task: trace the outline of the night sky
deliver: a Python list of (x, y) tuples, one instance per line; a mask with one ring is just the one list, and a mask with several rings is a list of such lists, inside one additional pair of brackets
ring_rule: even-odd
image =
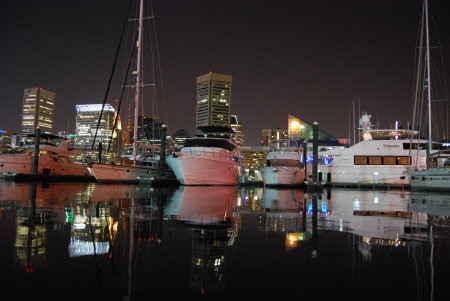
[[(349, 134), (349, 108), (354, 104), (373, 116), (373, 122), (384, 128), (392, 127), (397, 119), (403, 125), (411, 121), (416, 46), (422, 2), (417, 0), (285, 0), (233, 0), (227, 1), (205, 0), (153, 0), (153, 4), (164, 87), (166, 112), (159, 117), (168, 124), (170, 134), (183, 127), (193, 135), (195, 124), (196, 77), (210, 71), (233, 75), (233, 97), (232, 114), (237, 114), (244, 127), (247, 145), (259, 145), (260, 129), (287, 128), (287, 114), (291, 113), (309, 122), (318, 121), (321, 129), (338, 138), (347, 138)], [(23, 92), (24, 88), (40, 87), (57, 93), (55, 130), (74, 129), (76, 104), (101, 103), (105, 93), (128, 4), (127, 0), (46, 0), (32, 0), (13, 1), (0, 1), (0, 129), (19, 131)], [(442, 45), (446, 74), (450, 74), (450, 0), (430, 0), (431, 11)], [(120, 81), (115, 81), (108, 99), (109, 104), (119, 93)]]

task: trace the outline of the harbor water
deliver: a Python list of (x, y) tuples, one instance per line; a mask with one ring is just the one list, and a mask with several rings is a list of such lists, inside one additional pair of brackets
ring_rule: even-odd
[(310, 192), (300, 189), (278, 189), (250, 186), (206, 186), (155, 188), (145, 185), (114, 185), (90, 183), (21, 183), (0, 181), (0, 287), (3, 300), (289, 300), (311, 298), (319, 300), (448, 300), (450, 293), (450, 195), (443, 193), (426, 193), (407, 190), (354, 190), (339, 188), (325, 189), (320, 192)]

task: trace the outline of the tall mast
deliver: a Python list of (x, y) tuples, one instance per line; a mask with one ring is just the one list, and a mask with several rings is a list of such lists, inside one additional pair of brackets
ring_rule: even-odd
[(137, 45), (136, 43), (137, 49), (137, 63), (136, 70), (134, 73), (136, 76), (135, 102), (134, 120), (133, 139), (133, 159), (136, 160), (136, 156), (137, 150), (136, 148), (138, 136), (138, 119), (140, 95), (141, 83), (141, 54), (142, 48), (143, 14), (143, 0), (140, 0), (139, 26), (138, 36)]
[(432, 115), (431, 108), (431, 90), (430, 57), (429, 32), (428, 21), (428, 0), (424, 0), (425, 19), (426, 25), (426, 54), (427, 76), (427, 85), (428, 107), (428, 140), (427, 156), (428, 158), (431, 153), (432, 147), (432, 132), (431, 113)]

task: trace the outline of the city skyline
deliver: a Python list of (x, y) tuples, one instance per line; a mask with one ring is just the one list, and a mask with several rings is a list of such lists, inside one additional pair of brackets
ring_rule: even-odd
[[(167, 122), (171, 135), (180, 128), (194, 134), (196, 103), (196, 77), (211, 71), (233, 75), (233, 106), (231, 114), (237, 114), (245, 129), (246, 145), (258, 145), (261, 129), (287, 128), (287, 115), (292, 114), (308, 122), (318, 121), (320, 128), (337, 138), (347, 138), (349, 134), (349, 113), (354, 100), (357, 110), (368, 112), (383, 127), (391, 127), (398, 120), (404, 127), (412, 118), (412, 100), (416, 42), (423, 1), (265, 1), (233, 1), (205, 6), (202, 1), (175, 1), (153, 1), (153, 6), (167, 102), (167, 116), (160, 116)], [(2, 68), (0, 84), (0, 103), (6, 108), (0, 111), (0, 129), (20, 132), (23, 90), (30, 87), (41, 87), (56, 93), (58, 100), (55, 109), (54, 132), (70, 127), (72, 133), (75, 127), (76, 103), (100, 103), (103, 99), (128, 3), (124, 1), (98, 1), (95, 7), (87, 1), (68, 3), (21, 1), (1, 3), (0, 36), (5, 43), (0, 48), (0, 61)], [(448, 15), (450, 4), (443, 0), (430, 1), (433, 22), (437, 26), (444, 56), (445, 70), (449, 71), (450, 33)], [(109, 103), (119, 95), (115, 94), (108, 97)]]

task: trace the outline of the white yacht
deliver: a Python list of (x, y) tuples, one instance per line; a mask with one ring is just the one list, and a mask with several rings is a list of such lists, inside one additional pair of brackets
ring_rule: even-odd
[(305, 177), (305, 171), (302, 163), (301, 163), (303, 151), (298, 146), (298, 142), (296, 141), (284, 139), (274, 141), (271, 146), (268, 154), (266, 158), (266, 166), (261, 171), (264, 185), (269, 186), (285, 186), (300, 185), (304, 183)]
[[(426, 145), (427, 141), (423, 139), (410, 139), (411, 135), (415, 135), (417, 133), (410, 130), (395, 129), (389, 130), (377, 130), (371, 129), (370, 116), (366, 114), (361, 118), (360, 122), (363, 140), (347, 148), (338, 148), (320, 152), (320, 158), (327, 158), (327, 160), (322, 160), (319, 164), (319, 171), (328, 184), (335, 186), (368, 185), (379, 185), (407, 187), (409, 183), (406, 173), (409, 169), (414, 168), (421, 169), (426, 166)], [(433, 152), (440, 148), (440, 145), (435, 143), (433, 146)], [(329, 164), (320, 164), (325, 161)]]
[[(39, 156), (37, 174), (41, 176), (46, 176), (56, 178), (71, 178), (83, 180), (88, 179), (92, 177), (87, 167), (82, 164), (78, 163), (71, 159), (71, 156), (80, 155), (83, 151), (76, 149), (69, 148), (70, 141), (62, 137), (46, 134), (41, 134), (41, 138), (46, 141), (40, 142), (39, 149)], [(15, 176), (32, 175), (32, 170), (34, 154), (34, 143), (20, 148), (14, 149), (9, 152), (0, 155), (0, 178), (11, 176)], [(35, 137), (33, 134), (27, 137)]]
[(175, 152), (166, 158), (167, 164), (173, 171), (178, 181), (183, 185), (239, 185), (243, 172), (239, 147), (231, 138), (232, 131), (230, 128), (215, 126), (207, 126), (197, 128), (205, 133), (188, 139), (179, 152)]

